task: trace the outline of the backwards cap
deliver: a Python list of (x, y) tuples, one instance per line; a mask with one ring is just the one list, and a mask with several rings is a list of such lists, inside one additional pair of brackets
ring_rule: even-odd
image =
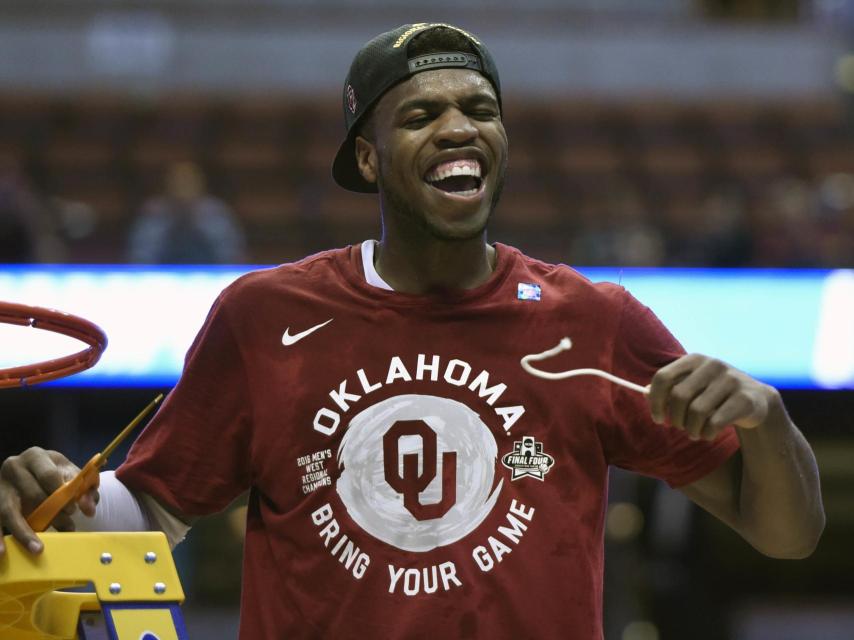
[[(377, 192), (377, 186), (363, 179), (356, 164), (355, 149), (355, 139), (359, 124), (370, 109), (387, 91), (400, 82), (419, 72), (443, 68), (466, 68), (478, 71), (493, 84), (500, 106), (501, 98), (498, 71), (492, 58), (485, 46), (472, 34), (452, 25), (441, 23), (418, 23), (404, 25), (379, 35), (364, 45), (355, 56), (344, 85), (343, 98), (343, 109), (347, 135), (334, 159), (332, 173), (337, 184), (351, 191), (367, 193)], [(438, 27), (444, 27), (456, 31), (467, 38), (476, 53), (455, 51), (435, 53), (409, 58), (407, 51), (414, 35)]]

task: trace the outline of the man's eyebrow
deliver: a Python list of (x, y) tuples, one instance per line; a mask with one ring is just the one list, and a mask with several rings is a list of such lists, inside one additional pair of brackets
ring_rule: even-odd
[[(438, 109), (449, 101), (445, 99), (433, 98), (416, 98), (404, 102), (395, 110), (398, 114), (406, 112), (411, 110), (422, 109), (429, 111)], [(489, 104), (497, 108), (498, 104), (497, 100), (492, 94), (485, 92), (478, 92), (478, 93), (466, 96), (459, 100), (463, 107), (467, 107), (478, 104)]]

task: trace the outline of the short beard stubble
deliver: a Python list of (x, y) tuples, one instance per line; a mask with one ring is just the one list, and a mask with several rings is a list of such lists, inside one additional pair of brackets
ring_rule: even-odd
[(501, 169), (497, 177), (497, 183), (490, 202), (488, 215), (483, 224), (467, 233), (451, 233), (431, 223), (430, 219), (411, 205), (411, 200), (394, 188), (390, 187), (384, 179), (383, 163), (381, 161), (377, 183), (382, 199), (386, 200), (390, 208), (409, 221), (414, 222), (420, 231), (425, 232), (437, 240), (448, 241), (467, 241), (482, 235), (487, 227), (498, 203), (504, 187), (506, 166)]

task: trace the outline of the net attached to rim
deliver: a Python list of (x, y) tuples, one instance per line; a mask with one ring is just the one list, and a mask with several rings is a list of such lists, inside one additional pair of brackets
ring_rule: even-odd
[(5, 388), (30, 385), (66, 377), (90, 368), (97, 363), (107, 345), (107, 337), (102, 329), (86, 319), (56, 310), (0, 301), (0, 323), (31, 327), (60, 334), (74, 338), (88, 345), (86, 349), (70, 355), (32, 364), (0, 369), (0, 388)]

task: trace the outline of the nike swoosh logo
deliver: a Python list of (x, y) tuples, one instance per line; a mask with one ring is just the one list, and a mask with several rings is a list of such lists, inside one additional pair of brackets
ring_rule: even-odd
[(301, 332), (293, 335), (289, 335), (289, 326), (285, 331), (282, 337), (282, 344), (286, 346), (292, 345), (319, 329), (330, 323), (334, 319), (330, 318), (330, 319)]

